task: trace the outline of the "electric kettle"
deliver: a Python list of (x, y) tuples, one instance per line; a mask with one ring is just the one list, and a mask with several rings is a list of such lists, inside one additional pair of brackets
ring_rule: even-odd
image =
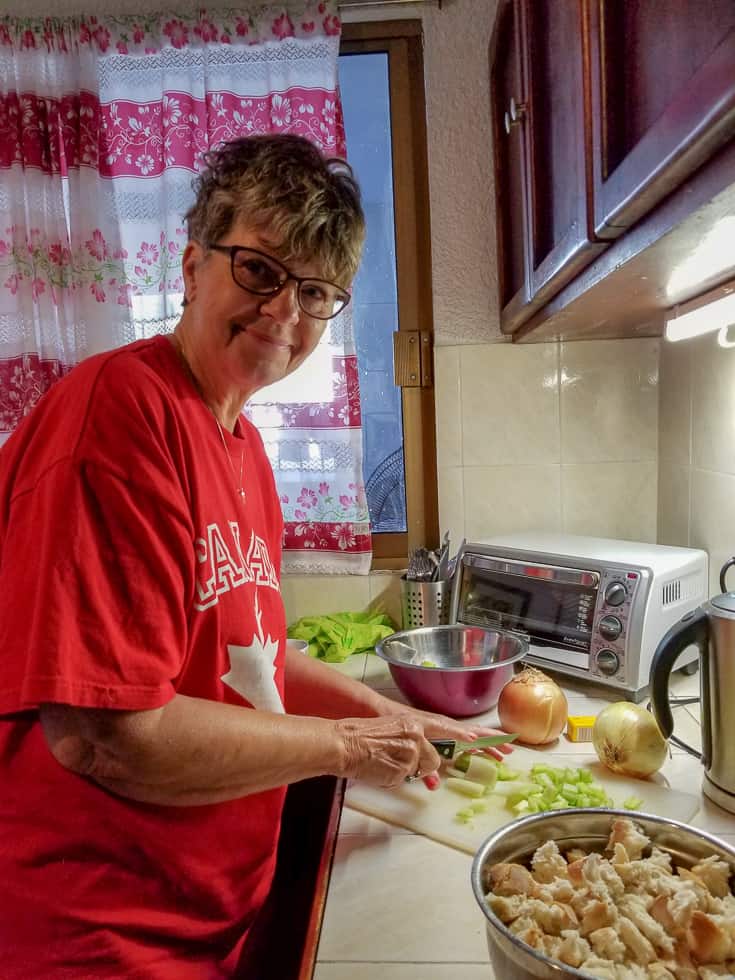
[[(657, 647), (652, 660), (650, 675), (651, 707), (663, 736), (701, 760), (704, 766), (703, 791), (706, 796), (728, 811), (735, 813), (735, 592), (726, 592), (726, 573), (735, 563), (735, 556), (727, 561), (720, 572), (720, 587), (723, 593), (689, 612), (667, 632)], [(674, 726), (669, 696), (669, 678), (677, 658), (689, 644), (697, 645), (700, 655), (700, 689), (702, 740), (702, 753), (672, 735)]]

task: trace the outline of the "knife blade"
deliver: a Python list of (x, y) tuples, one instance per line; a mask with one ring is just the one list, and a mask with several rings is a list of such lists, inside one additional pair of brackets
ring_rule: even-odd
[(449, 739), (429, 739), (430, 743), (435, 747), (439, 755), (443, 758), (451, 760), (457, 751), (464, 751), (472, 749), (479, 749), (491, 747), (511, 742), (518, 738), (518, 733), (479, 737), (472, 741), (460, 741)]

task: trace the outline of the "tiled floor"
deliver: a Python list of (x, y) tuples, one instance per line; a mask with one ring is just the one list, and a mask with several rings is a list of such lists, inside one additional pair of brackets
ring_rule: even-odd
[[(314, 980), (493, 980), (486, 944), (484, 922), (469, 885), (471, 856), (346, 808), (343, 812), (328, 897)], [(701, 765), (682, 750), (674, 747), (657, 780), (689, 793), (698, 792), (701, 784)], [(360, 679), (390, 697), (400, 697), (384, 661), (373, 655), (364, 653), (337, 667)], [(702, 807), (692, 822), (735, 845), (735, 818), (703, 798)], [(675, 734), (696, 746), (699, 742), (699, 705), (674, 708)], [(570, 743), (563, 737), (547, 750), (549, 763), (571, 764), (592, 751), (590, 743)], [(569, 713), (595, 714), (610, 702), (569, 691)], [(677, 675), (672, 682), (672, 695), (698, 695), (699, 678)], [(484, 716), (488, 724), (498, 723), (495, 711)]]

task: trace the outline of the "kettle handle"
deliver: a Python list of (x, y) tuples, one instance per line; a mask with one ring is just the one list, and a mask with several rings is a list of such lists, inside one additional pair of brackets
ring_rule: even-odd
[(673, 735), (674, 723), (669, 698), (669, 684), (671, 671), (677, 658), (687, 646), (694, 644), (699, 648), (700, 658), (704, 660), (705, 648), (708, 639), (709, 623), (707, 613), (701, 607), (688, 613), (668, 630), (658, 645), (652, 659), (650, 673), (651, 705), (655, 719), (664, 738), (669, 739), (698, 759), (703, 759), (702, 754)]
[(731, 567), (735, 565), (735, 556), (733, 556), (724, 563), (720, 572), (720, 588), (722, 593), (728, 592), (726, 584), (726, 578), (727, 572)]

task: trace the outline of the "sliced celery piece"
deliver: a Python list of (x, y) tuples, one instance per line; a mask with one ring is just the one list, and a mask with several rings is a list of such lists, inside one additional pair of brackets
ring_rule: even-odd
[(476, 782), (481, 783), (491, 789), (495, 786), (498, 778), (497, 765), (490, 759), (480, 755), (471, 755), (467, 770), (467, 778)]
[(464, 778), (449, 777), (445, 780), (447, 788), (461, 795), (476, 798), (484, 796), (486, 792), (486, 786), (480, 783)]
[(634, 797), (629, 797), (623, 801), (622, 806), (624, 809), (633, 810), (638, 810), (642, 806), (643, 802), (642, 798)]

